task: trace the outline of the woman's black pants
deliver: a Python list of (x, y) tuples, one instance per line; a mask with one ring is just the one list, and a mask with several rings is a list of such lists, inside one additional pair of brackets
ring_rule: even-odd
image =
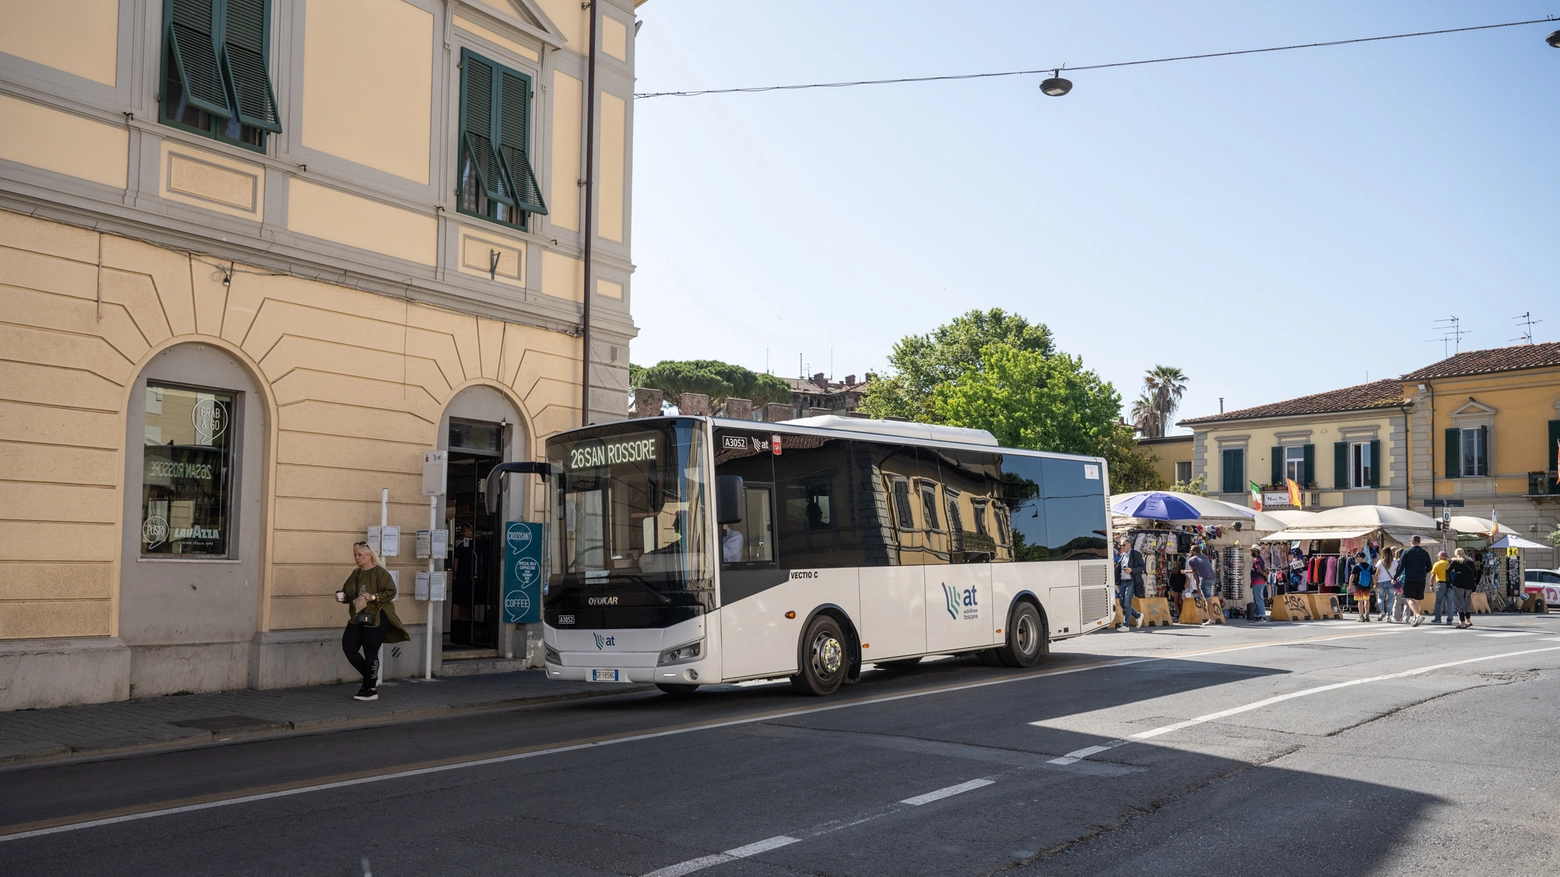
[(365, 687), (375, 687), (375, 668), (378, 662), (379, 651), (385, 640), (385, 631), (388, 626), (382, 620), (380, 625), (376, 627), (350, 623), (346, 625), (342, 638), (342, 648), (348, 660), (363, 678)]

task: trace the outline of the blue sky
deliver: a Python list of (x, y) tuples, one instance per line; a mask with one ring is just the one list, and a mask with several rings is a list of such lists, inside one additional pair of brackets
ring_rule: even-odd
[[(1531, 310), (1538, 342), (1560, 340), (1560, 52), (1543, 41), (1560, 22), (1489, 31), (1069, 74), (1075, 90), (1063, 99), (1041, 96), (1036, 77), (637, 101), (633, 217), (635, 363), (714, 357), (785, 376), (831, 370), (835, 376), (885, 369), (892, 344), (973, 308), (1001, 307), (1050, 326), (1059, 344), (1115, 385), (1129, 403), (1154, 364), (1181, 366), (1191, 378), (1181, 417), (1239, 408), (1400, 374), (1442, 357), (1438, 318), (1461, 317), (1464, 350), (1508, 345), (1521, 332), (1512, 317)], [(657, 0), (639, 9), (638, 92), (1085, 65), (1560, 16), (1560, 0), (1453, 2), (1012, 2), (964, 3)]]

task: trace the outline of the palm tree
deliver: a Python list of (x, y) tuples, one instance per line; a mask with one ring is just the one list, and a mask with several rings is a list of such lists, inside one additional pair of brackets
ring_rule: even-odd
[(1144, 383), (1146, 394), (1152, 399), (1152, 406), (1156, 414), (1155, 423), (1156, 432), (1150, 437), (1162, 437), (1172, 421), (1173, 416), (1179, 405), (1186, 388), (1187, 377), (1181, 369), (1169, 366), (1157, 365), (1146, 373)]
[(1144, 438), (1163, 436), (1163, 425), (1155, 408), (1152, 395), (1145, 392), (1134, 401), (1130, 414), (1133, 425)]

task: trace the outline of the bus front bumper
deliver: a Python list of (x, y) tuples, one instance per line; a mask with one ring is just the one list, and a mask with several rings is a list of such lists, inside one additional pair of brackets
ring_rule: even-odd
[(621, 652), (607, 656), (582, 652), (576, 653), (563, 652), (547, 654), (545, 667), (549, 680), (612, 683), (704, 684), (718, 682), (719, 676), (706, 667), (706, 660), (654, 666), (659, 653), (643, 653)]

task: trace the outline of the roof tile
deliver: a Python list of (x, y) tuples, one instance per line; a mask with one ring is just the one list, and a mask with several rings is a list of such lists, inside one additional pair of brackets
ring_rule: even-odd
[(1393, 378), (1297, 398), (1209, 416), (1180, 420), (1180, 426), (1271, 417), (1303, 415), (1362, 410), (1400, 405), (1403, 401), (1402, 380)]
[(1527, 344), (1460, 353), (1416, 371), (1403, 375), (1402, 381), (1410, 381), (1491, 373), (1549, 366), (1560, 366), (1560, 341), (1540, 344)]

